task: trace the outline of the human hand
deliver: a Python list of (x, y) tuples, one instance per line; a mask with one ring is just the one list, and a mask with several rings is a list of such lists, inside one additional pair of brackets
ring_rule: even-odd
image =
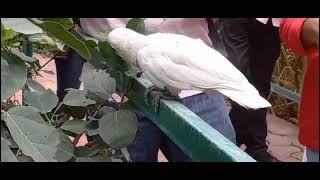
[(308, 18), (304, 23), (302, 29), (301, 36), (301, 40), (303, 45), (305, 49), (308, 49), (315, 46), (319, 49), (319, 18)]

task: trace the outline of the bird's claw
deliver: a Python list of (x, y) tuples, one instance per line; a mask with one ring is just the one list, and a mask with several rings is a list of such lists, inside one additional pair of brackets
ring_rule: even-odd
[(155, 86), (151, 86), (147, 88), (144, 94), (144, 99), (146, 103), (147, 104), (149, 105), (148, 99), (149, 101), (150, 97), (150, 96), (152, 92), (165, 92), (165, 90), (157, 87)]
[(139, 70), (136, 75), (136, 77), (140, 78), (143, 73), (143, 71), (141, 70)]
[(155, 94), (154, 96), (154, 100), (155, 112), (159, 112), (160, 104), (160, 100), (162, 99), (167, 100), (171, 100), (180, 101), (180, 100), (179, 96), (173, 96), (171, 95), (167, 92), (157, 92), (156, 96)]
[(154, 100), (153, 101), (155, 107), (155, 112), (158, 112), (160, 107), (160, 100), (162, 99), (169, 100), (173, 100), (180, 101), (180, 100), (179, 96), (174, 96), (170, 95), (169, 91), (165, 88), (166, 89), (162, 89), (154, 86), (152, 86), (148, 88), (144, 94), (145, 101), (148, 105), (149, 104), (148, 100), (150, 99), (150, 96), (152, 96)]

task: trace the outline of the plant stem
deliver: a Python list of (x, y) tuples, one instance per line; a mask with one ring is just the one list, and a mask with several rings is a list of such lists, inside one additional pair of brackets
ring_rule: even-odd
[(127, 83), (126, 87), (125, 87), (123, 92), (122, 92), (120, 97), (121, 97), (120, 103), (118, 105), (118, 110), (123, 103), (125, 94), (128, 92), (131, 86), (132, 82), (132, 77), (129, 77), (128, 83)]
[(102, 106), (103, 105), (99, 105), (96, 109), (95, 114), (94, 112), (93, 118), (96, 116), (99, 111), (99, 110)]
[(58, 106), (55, 110), (50, 120), (50, 122), (53, 121), (53, 118), (56, 113), (59, 108), (60, 110), (60, 106), (61, 107), (63, 103), (61, 101)]
[(46, 118), (49, 122), (50, 126), (51, 124), (52, 126), (50, 118), (48, 117), (46, 113), (44, 113), (44, 114)]
[(40, 67), (38, 71), (40, 71), (42, 69), (49, 63), (54, 59), (55, 59), (56, 56), (54, 56), (49, 60), (45, 63), (45, 64)]

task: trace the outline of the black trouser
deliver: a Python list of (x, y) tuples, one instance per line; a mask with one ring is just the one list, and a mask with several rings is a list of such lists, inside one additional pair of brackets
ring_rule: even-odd
[(57, 85), (57, 95), (59, 99), (59, 101), (62, 101), (64, 97), (67, 93), (65, 90), (69, 88), (79, 89), (80, 87), (81, 82), (79, 78), (80, 78), (85, 60), (75, 51), (74, 50), (70, 50), (66, 57), (56, 58), (55, 61), (56, 65)]
[[(274, 65), (280, 53), (280, 39), (278, 33), (278, 28), (274, 27), (270, 20), (266, 25), (252, 18), (217, 18), (214, 24), (220, 39), (213, 39), (213, 44), (215, 48), (216, 46), (218, 51), (221, 51), (221, 42), (226, 50), (228, 60), (242, 72), (247, 78), (257, 89), (263, 97), (267, 98), (270, 92), (270, 83)], [(237, 145), (245, 144), (247, 147), (246, 152), (255, 158), (261, 154), (265, 154), (268, 148), (266, 144), (267, 128), (266, 118), (267, 110), (268, 109), (248, 110), (232, 102), (232, 109), (229, 114), (236, 132), (237, 140)]]

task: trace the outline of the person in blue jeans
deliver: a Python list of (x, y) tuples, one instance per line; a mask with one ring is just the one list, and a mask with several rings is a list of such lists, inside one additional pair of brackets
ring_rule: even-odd
[[(157, 162), (159, 148), (166, 157), (168, 161), (173, 162), (185, 162), (192, 161), (170, 138), (166, 135), (149, 119), (141, 112), (137, 113), (139, 123), (138, 124), (138, 129), (136, 137), (133, 143), (127, 147), (130, 157), (132, 161)], [(201, 94), (196, 95), (184, 98), (180, 102), (218, 131), (224, 136), (234, 143), (236, 142), (235, 132), (232, 125), (227, 111), (225, 107), (224, 96), (217, 93), (213, 95)]]
[[(136, 112), (138, 120), (138, 128), (136, 136), (132, 144), (127, 147), (130, 157), (133, 162), (157, 162), (159, 148), (170, 162), (183, 162), (192, 161), (180, 148), (149, 119), (145, 116), (143, 111)], [(211, 126), (235, 144), (236, 138), (234, 130), (226, 108), (223, 95), (218, 93), (216, 94), (208, 95), (203, 93), (181, 99), (181, 103), (185, 105), (189, 109), (196, 114)], [(65, 95), (65, 88), (80, 88), (80, 83), (79, 78), (81, 74), (84, 62), (84, 59), (74, 51), (71, 51), (64, 60), (56, 60), (58, 85), (57, 90), (59, 99), (63, 99)]]

